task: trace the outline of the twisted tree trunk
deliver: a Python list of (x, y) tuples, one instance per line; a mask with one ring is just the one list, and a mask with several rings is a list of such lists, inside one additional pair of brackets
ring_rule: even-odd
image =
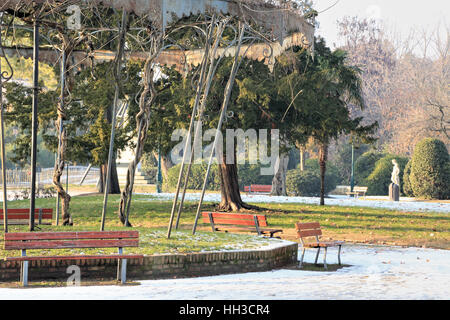
[(60, 180), (63, 173), (65, 162), (65, 153), (67, 145), (67, 141), (66, 132), (65, 128), (60, 128), (62, 121), (65, 117), (63, 104), (63, 101), (58, 108), (57, 112), (58, 114), (58, 118), (56, 126), (60, 135), (60, 145), (58, 149), (58, 161), (55, 165), (55, 169), (53, 177), (53, 183), (57, 190), (58, 195), (62, 202), (62, 215), (63, 225), (74, 225), (70, 214), (69, 207), (70, 202), (71, 198), (64, 188)]
[(136, 120), (138, 135), (134, 160), (129, 164), (126, 179), (126, 183), (122, 191), (119, 207), (119, 218), (122, 224), (130, 227), (132, 226), (128, 219), (134, 182), (136, 168), (140, 161), (143, 155), (145, 142), (147, 138), (151, 112), (151, 107), (157, 95), (157, 94), (153, 81), (154, 74), (153, 63), (160, 49), (160, 37), (154, 41), (151, 55), (147, 59), (144, 68), (144, 89), (140, 97), (139, 104), (140, 111), (136, 116)]
[(67, 132), (63, 125), (63, 120), (66, 119), (65, 101), (66, 81), (66, 70), (67, 57), (73, 48), (73, 46), (67, 36), (60, 34), (63, 43), (62, 50), (63, 50), (61, 62), (62, 63), (61, 70), (61, 91), (60, 102), (57, 108), (57, 113), (58, 117), (56, 123), (56, 127), (59, 134), (58, 140), (59, 140), (57, 152), (57, 161), (55, 161), (55, 167), (53, 177), (53, 183), (57, 190), (58, 196), (61, 200), (62, 204), (62, 215), (63, 225), (73, 225), (73, 223), (69, 208), (71, 198), (64, 188), (61, 182), (61, 176), (62, 176), (65, 164), (65, 159), (67, 144)]

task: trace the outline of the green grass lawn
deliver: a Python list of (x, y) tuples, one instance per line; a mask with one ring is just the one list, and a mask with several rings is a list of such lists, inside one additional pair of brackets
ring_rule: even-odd
[[(266, 214), (271, 227), (284, 229), (283, 238), (296, 241), (294, 223), (298, 221), (308, 222), (317, 221), (321, 223), (325, 238), (363, 243), (392, 244), (412, 246), (424, 246), (437, 248), (450, 249), (450, 215), (443, 213), (427, 213), (392, 211), (383, 209), (352, 207), (322, 206), (302, 204), (255, 204), (262, 209), (260, 213)], [(172, 202), (155, 200), (149, 201), (150, 197), (145, 195), (134, 195), (130, 215), (130, 221), (135, 229), (140, 230), (140, 248), (130, 248), (125, 252), (150, 254), (184, 252), (197, 252), (209, 250), (221, 250), (229, 248), (251, 248), (268, 242), (251, 234), (211, 233), (208, 225), (200, 223), (197, 234), (194, 238), (191, 232), (196, 210), (196, 203), (187, 201), (181, 220), (180, 229), (174, 232), (169, 240), (166, 236)], [(75, 226), (68, 227), (58, 226), (39, 226), (40, 231), (77, 231), (100, 230), (103, 195), (94, 196), (73, 196), (70, 206)], [(120, 195), (109, 195), (109, 200), (105, 230), (125, 230), (118, 220), (117, 213)], [(55, 208), (55, 199), (36, 199), (36, 207)], [(30, 205), (28, 200), (8, 202), (8, 208), (26, 208)], [(63, 254), (79, 252), (81, 250), (57, 250), (53, 252), (40, 250), (37, 254)], [(9, 226), (10, 232), (27, 231), (27, 226)], [(204, 209), (213, 210), (214, 204), (205, 202)], [(13, 253), (0, 250), (0, 257), (7, 255), (11, 256)], [(83, 253), (90, 254), (90, 249), (83, 249)], [(104, 253), (113, 252), (105, 248)]]

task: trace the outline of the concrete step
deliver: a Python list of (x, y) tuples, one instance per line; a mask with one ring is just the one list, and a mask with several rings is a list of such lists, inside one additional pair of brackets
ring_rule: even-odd
[[(137, 185), (153, 185), (154, 183), (151, 179), (140, 172), (136, 172), (136, 174), (134, 180), (134, 184)], [(126, 173), (124, 174), (118, 174), (119, 184), (125, 184), (126, 182)]]

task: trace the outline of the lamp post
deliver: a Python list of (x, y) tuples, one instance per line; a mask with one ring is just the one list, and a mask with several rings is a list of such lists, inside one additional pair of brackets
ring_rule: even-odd
[(31, 158), (31, 185), (30, 206), (29, 231), (34, 231), (35, 225), (35, 207), (36, 185), (36, 167), (37, 145), (38, 118), (38, 103), (39, 81), (38, 83), (39, 71), (38, 65), (39, 57), (39, 25), (38, 18), (34, 17), (33, 34), (33, 85), (32, 108), (32, 127)]
[(158, 163), (156, 188), (157, 193), (161, 193), (162, 192), (161, 188), (162, 184), (162, 180), (161, 165), (161, 155), (160, 144), (159, 142), (158, 149)]
[(351, 190), (349, 191), (353, 192), (354, 188), (354, 145), (352, 142), (352, 152), (351, 169), (351, 180), (350, 182), (351, 186)]

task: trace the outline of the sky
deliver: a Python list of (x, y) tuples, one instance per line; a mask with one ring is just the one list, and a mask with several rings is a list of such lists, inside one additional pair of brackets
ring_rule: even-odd
[(415, 29), (420, 30), (425, 29), (430, 31), (436, 28), (440, 22), (442, 33), (445, 26), (450, 27), (450, 0), (346, 0), (314, 0), (314, 7), (319, 13), (317, 21), (321, 24), (315, 33), (324, 37), (328, 45), (333, 48), (339, 43), (336, 20), (343, 18), (345, 16), (351, 16), (370, 17), (378, 20), (390, 30), (403, 37), (407, 36), (411, 30)]

